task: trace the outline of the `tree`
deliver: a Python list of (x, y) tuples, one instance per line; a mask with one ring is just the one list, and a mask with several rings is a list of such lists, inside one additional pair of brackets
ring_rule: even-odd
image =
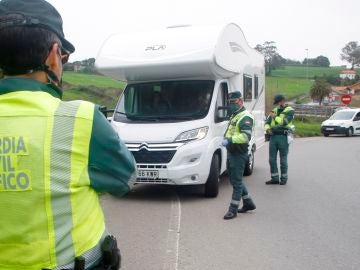
[(320, 106), (322, 103), (324, 98), (328, 96), (330, 96), (329, 95), (331, 91), (331, 86), (323, 79), (317, 79), (312, 86), (310, 90), (310, 97), (314, 100), (318, 100)]
[(328, 67), (330, 66), (330, 62), (328, 58), (324, 56), (321, 55), (315, 58), (305, 58), (302, 63), (304, 65), (316, 66), (321, 67)]
[(285, 59), (285, 63), (283, 64), (288, 65), (301, 65), (301, 62), (297, 60), (289, 59)]
[(350, 41), (350, 42), (346, 44), (344, 48), (342, 48), (341, 59), (346, 61), (350, 63), (351, 65), (351, 69), (353, 70), (355, 66), (359, 66), (360, 64), (360, 46), (359, 46), (357, 41)]
[(269, 75), (271, 74), (271, 70), (278, 68), (281, 64), (281, 61), (283, 61), (283, 58), (278, 54), (277, 49), (277, 48), (274, 41), (265, 41), (262, 45), (258, 43), (255, 47), (255, 51), (256, 50), (263, 54), (265, 59), (265, 64), (266, 74)]
[(330, 66), (330, 62), (328, 58), (324, 56), (321, 55), (315, 58), (315, 62), (316, 66), (323, 67), (328, 67)]

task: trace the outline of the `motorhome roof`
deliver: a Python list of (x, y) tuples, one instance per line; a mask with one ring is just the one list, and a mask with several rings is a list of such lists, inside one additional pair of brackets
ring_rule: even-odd
[(248, 45), (241, 29), (235, 24), (231, 23), (226, 25), (216, 26), (173, 26), (160, 31), (137, 33), (125, 35), (117, 34), (110, 37), (104, 44), (100, 51), (96, 60), (96, 65), (99, 71), (116, 79), (133, 82), (192, 78), (205, 79), (220, 77), (230, 77), (243, 71), (249, 63), (251, 57), (253, 65), (263, 66), (264, 58)]

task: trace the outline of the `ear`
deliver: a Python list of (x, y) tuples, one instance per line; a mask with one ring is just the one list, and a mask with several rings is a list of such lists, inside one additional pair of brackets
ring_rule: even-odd
[(55, 42), (52, 46), (52, 47), (50, 50), (46, 60), (45, 63), (49, 68), (51, 70), (57, 70), (61, 64), (60, 60), (61, 61), (59, 56), (58, 55), (59, 45), (56, 43)]

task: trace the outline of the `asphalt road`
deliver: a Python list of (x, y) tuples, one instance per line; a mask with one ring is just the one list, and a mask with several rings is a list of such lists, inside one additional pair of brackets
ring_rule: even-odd
[(256, 152), (256, 162), (253, 175), (245, 178), (245, 182), (257, 206), (257, 210), (252, 213), (240, 214), (236, 219), (227, 221), (222, 220), (231, 196), (232, 189), (227, 179), (222, 179), (220, 194), (216, 199), (207, 199), (200, 196), (201, 190), (187, 187), (139, 186), (126, 198), (119, 199), (109, 196), (102, 197), (108, 228), (118, 238), (123, 256), (123, 270), (179, 270), (218, 269), (231, 270), (246, 269), (283, 270), (294, 269), (309, 270), (313, 269), (340, 270), (360, 269), (360, 137), (330, 137), (322, 138), (296, 139), (290, 148), (289, 161), (289, 180), (286, 186), (267, 186), (263, 183), (269, 179), (268, 148), (267, 144)]

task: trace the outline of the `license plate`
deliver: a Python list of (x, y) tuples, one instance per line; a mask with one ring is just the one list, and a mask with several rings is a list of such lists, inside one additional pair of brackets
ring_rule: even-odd
[(326, 128), (326, 130), (330, 130), (328, 131), (334, 130), (334, 128)]
[(155, 170), (138, 170), (137, 173), (137, 178), (142, 178), (153, 179), (157, 179), (159, 176), (159, 171)]

